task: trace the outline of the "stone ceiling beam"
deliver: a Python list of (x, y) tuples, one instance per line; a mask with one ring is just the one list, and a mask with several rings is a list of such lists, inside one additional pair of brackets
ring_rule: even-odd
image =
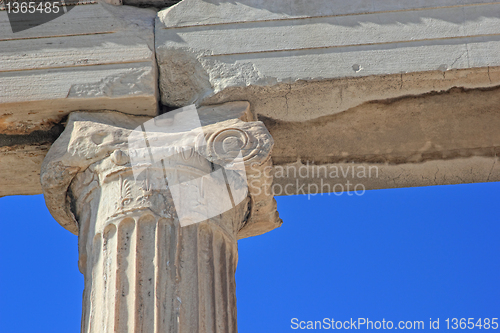
[[(500, 150), (500, 132), (496, 130), (500, 124), (500, 1), (396, 1), (353, 1), (331, 4), (321, 0), (302, 2), (287, 0), (274, 1), (242, 0), (237, 2), (186, 0), (177, 5), (159, 12), (155, 28), (157, 57), (160, 68), (160, 88), (162, 103), (174, 106), (190, 103), (214, 104), (237, 100), (248, 100), (255, 116), (266, 124), (276, 141), (274, 154), (276, 193), (283, 195), (334, 191), (332, 186), (350, 181), (362, 183), (366, 189), (452, 184), (500, 180), (500, 165), (497, 161)], [(352, 179), (350, 172), (322, 179), (311, 175), (314, 167), (323, 166), (329, 169), (336, 165), (351, 168), (377, 167), (378, 177), (367, 179)], [(284, 168), (297, 171), (300, 167), (310, 169), (308, 178), (280, 171)]]
[[(273, 157), (276, 167), (299, 167), (303, 165), (377, 165), (381, 178), (365, 182), (366, 189), (465, 183), (500, 180), (497, 159), (500, 142), (498, 127), (500, 72), (500, 1), (438, 0), (428, 2), (356, 0), (343, 3), (315, 0), (305, 2), (245, 0), (235, 2), (218, 0), (185, 0), (159, 12), (123, 6), (89, 5), (81, 6), (43, 27), (3, 37), (1, 43), (15, 45), (17, 52), (1, 49), (0, 110), (0, 195), (42, 193), (38, 178), (41, 161), (64, 126), (61, 122), (70, 110), (111, 109), (133, 114), (156, 115), (157, 89), (163, 103), (171, 107), (189, 105), (215, 105), (235, 101), (249, 101), (252, 115), (266, 124), (276, 141)], [(66, 19), (72, 19), (72, 27), (89, 35), (61, 36), (53, 34)], [(141, 78), (149, 83), (143, 84), (132, 78), (143, 65), (149, 68)], [(275, 182), (288, 184), (296, 179), (276, 177)], [(159, 87), (156, 83), (155, 55), (158, 61)], [(12, 63), (16, 70), (5, 70), (7, 63)], [(56, 82), (49, 78), (50, 73), (58, 73)], [(44, 80), (33, 73), (46, 73)], [(111, 69), (119, 71), (118, 78), (111, 73)], [(81, 89), (72, 89), (73, 80)], [(27, 58), (15, 56), (24, 51)], [(65, 76), (65, 69), (74, 75)], [(59, 88), (47, 91), (51, 85)]]
[[(310, 119), (341, 112), (367, 101), (398, 97), (410, 94), (421, 94), (436, 90), (446, 90), (454, 86), (469, 88), (490, 87), (499, 83), (488, 75), (488, 68), (500, 66), (500, 1), (485, 2), (476, 0), (416, 2), (404, 1), (350, 1), (344, 4), (315, 0), (300, 2), (288, 0), (270, 1), (253, 0), (229, 1), (216, 1), (185, 0), (174, 6), (160, 11), (155, 25), (157, 58), (160, 66), (160, 86), (162, 103), (177, 106), (193, 103), (202, 104), (232, 97), (235, 88), (265, 87), (270, 93), (291, 86), (290, 95), (295, 94), (293, 87), (305, 82), (311, 84), (329, 80), (347, 83), (344, 96), (338, 96), (336, 88), (321, 102), (316, 101), (307, 106), (307, 112), (301, 109), (258, 109), (257, 113), (293, 121)], [(472, 77), (455, 83), (456, 70), (468, 69)], [(423, 81), (411, 73), (429, 72)], [(366, 87), (376, 80), (377, 87)], [(392, 75), (399, 85), (391, 82)], [(379, 83), (378, 76), (384, 76)]]

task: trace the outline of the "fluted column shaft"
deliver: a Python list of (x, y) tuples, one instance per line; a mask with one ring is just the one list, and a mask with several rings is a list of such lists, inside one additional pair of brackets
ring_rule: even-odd
[[(167, 187), (163, 190), (148, 190), (144, 188), (146, 182), (135, 181), (131, 168), (116, 166), (112, 167), (114, 155), (107, 160), (98, 162), (76, 177), (71, 186), (71, 193), (76, 201), (76, 217), (79, 222), (80, 269), (85, 276), (85, 285), (82, 322), (82, 332), (88, 333), (107, 332), (187, 332), (236, 332), (236, 303), (234, 278), (237, 262), (237, 234), (248, 211), (248, 200), (229, 211), (203, 222), (181, 227)], [(164, 179), (149, 179), (150, 182), (160, 181)]]

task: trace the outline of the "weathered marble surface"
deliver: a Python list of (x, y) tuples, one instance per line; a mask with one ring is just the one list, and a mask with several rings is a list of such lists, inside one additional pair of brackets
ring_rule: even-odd
[[(361, 165), (376, 163), (381, 173), (381, 178), (364, 182), (367, 189), (436, 185), (500, 180), (498, 157), (499, 133), (496, 129), (500, 80), (500, 53), (497, 49), (500, 23), (499, 1), (448, 0), (414, 1), (359, 0), (344, 2), (320, 0), (302, 1), (218, 1), (187, 0), (159, 12), (156, 24), (156, 53), (160, 66), (160, 85), (163, 101), (172, 105), (185, 105), (192, 100), (207, 106), (234, 101), (249, 101), (251, 116), (265, 122), (276, 142), (273, 157), (275, 165), (353, 163)], [(44, 112), (31, 115), (30, 107), (0, 114), (0, 195), (42, 193), (37, 178), (41, 161), (58, 129), (54, 125), (66, 112), (59, 113), (59, 98), (35, 103)], [(144, 34), (148, 47), (138, 42), (132, 50), (122, 47), (123, 34), (104, 29), (108, 21), (102, 20), (90, 26), (82, 26), (82, 20), (75, 18), (71, 24), (92, 33), (87, 38), (97, 38), (96, 31), (105, 31), (101, 36), (112, 51), (120, 45), (118, 54), (125, 59), (151, 51), (152, 34)], [(125, 112), (143, 97), (98, 99)], [(75, 77), (85, 77), (90, 69), (107, 69), (114, 53), (104, 53), (100, 45), (103, 65), (74, 67), (85, 74), (74, 73)], [(86, 97), (61, 101), (76, 101), (75, 109), (110, 108)], [(64, 37), (70, 45), (83, 36)], [(138, 9), (119, 6), (132, 13), (144, 13)], [(35, 45), (51, 38), (30, 39)], [(275, 179), (288, 185), (295, 179)], [(16, 89), (19, 99), (27, 89)], [(35, 54), (30, 56), (34, 63), (39, 63)], [(122, 65), (135, 68), (136, 62)], [(81, 8), (82, 18), (88, 14)], [(43, 129), (40, 133), (30, 132), (36, 129)], [(138, 28), (133, 23), (128, 29)]]
[[(116, 160), (115, 154), (124, 155), (123, 163), (117, 165), (120, 172), (123, 166), (133, 177), (129, 151), (129, 136), (152, 118), (141, 116), (131, 116), (116, 112), (102, 112), (98, 113), (76, 112), (70, 115), (66, 129), (51, 147), (43, 162), (41, 170), (41, 183), (49, 211), (59, 223), (73, 233), (78, 233), (78, 224), (71, 206), (62, 203), (70, 203), (71, 195), (70, 186), (77, 175), (102, 160)], [(276, 205), (272, 195), (264, 189), (272, 184), (272, 179), (267, 175), (272, 168), (271, 153), (274, 142), (261, 121), (252, 121), (252, 116), (249, 112), (249, 104), (245, 102), (235, 102), (216, 107), (205, 107), (198, 110), (203, 128), (203, 132), (196, 135), (206, 135), (208, 144), (206, 148), (198, 147), (196, 151), (201, 158), (215, 164), (220, 164), (221, 152), (210, 148), (218, 142), (221, 133), (227, 132), (233, 137), (233, 132), (244, 133), (248, 140), (246, 141), (250, 148), (242, 149), (248, 184), (248, 194), (251, 199), (251, 213), (245, 226), (241, 231), (240, 238), (252, 236), (272, 230), (281, 223), (276, 212)], [(154, 137), (149, 139), (148, 155), (158, 150), (169, 149), (169, 139), (161, 139), (155, 147)]]
[[(206, 108), (199, 113), (203, 131), (171, 132), (154, 131), (146, 132), (149, 144), (143, 151), (134, 150), (133, 131), (142, 125), (143, 130), (152, 124), (149, 117), (136, 117), (115, 112), (90, 113), (77, 112), (70, 115), (66, 129), (52, 146), (44, 161), (41, 177), (46, 203), (53, 216), (62, 226), (79, 235), (79, 266), (86, 279), (83, 301), (82, 332), (237, 332), (235, 274), (238, 256), (237, 239), (262, 234), (281, 225), (273, 196), (265, 193), (267, 178), (261, 176), (264, 168), (271, 166), (272, 138), (260, 121), (250, 121), (248, 102), (230, 104), (214, 110)], [(235, 144), (241, 149), (248, 188), (243, 199), (230, 209), (201, 222), (184, 226), (178, 215), (172, 190), (174, 178), (181, 174), (213, 173), (214, 165), (227, 159), (232, 161)], [(180, 150), (181, 145), (171, 145), (181, 133), (189, 138), (193, 132), (197, 142), (205, 136), (208, 146), (196, 146), (188, 151), (183, 150), (158, 165), (151, 162), (138, 177), (136, 173), (133, 156)], [(208, 197), (215, 188), (198, 189)], [(236, 133), (243, 133), (248, 140), (242, 143)], [(154, 124), (166, 123), (161, 117), (154, 119)], [(168, 122), (159, 127), (168, 129)], [(176, 169), (174, 173), (167, 171), (172, 167)]]
[(154, 26), (155, 10), (123, 6), (113, 6), (102, 3), (77, 6), (67, 13), (56, 19), (36, 27), (16, 33), (11, 32), (6, 11), (0, 11), (0, 133), (14, 135), (26, 135), (34, 131), (48, 130), (63, 119), (72, 110), (116, 110), (131, 114), (156, 115), (158, 107), (157, 96), (157, 73), (154, 49)]
[[(281, 83), (292, 84), (302, 80), (312, 81), (432, 71), (446, 72), (452, 70), (500, 66), (500, 2), (496, 1), (383, 1), (365, 1), (336, 2), (317, 0), (300, 2), (288, 0), (268, 1), (255, 0), (229, 1), (185, 0), (177, 5), (159, 12), (155, 28), (157, 60), (160, 65), (160, 85), (162, 102), (174, 105), (204, 102), (210, 97), (231, 88), (254, 86), (272, 87)], [(484, 75), (482, 82), (468, 83), (477, 86), (491, 86), (489, 79)], [(316, 116), (323, 112), (339, 112), (346, 109), (317, 110)], [(299, 115), (294, 115), (294, 120), (300, 120)], [(392, 95), (379, 98), (396, 97)]]

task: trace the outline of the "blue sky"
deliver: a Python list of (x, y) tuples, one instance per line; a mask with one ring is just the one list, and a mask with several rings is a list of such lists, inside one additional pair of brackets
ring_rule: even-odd
[[(368, 191), (362, 196), (317, 195), (309, 200), (306, 196), (277, 197), (278, 207), (284, 223), (282, 227), (265, 235), (240, 241), (237, 278), (239, 333), (294, 332), (291, 320), (316, 321), (328, 318), (342, 321), (361, 318), (377, 321), (424, 321), (427, 332), (430, 318), (440, 321), (440, 330), (446, 330), (446, 318), (500, 318), (500, 183), (488, 183), (389, 190)], [(83, 278), (77, 267), (77, 238), (58, 225), (46, 210), (42, 196), (0, 197), (0, 217), (2, 230), (0, 238), (0, 332), (61, 333), (79, 332)]]

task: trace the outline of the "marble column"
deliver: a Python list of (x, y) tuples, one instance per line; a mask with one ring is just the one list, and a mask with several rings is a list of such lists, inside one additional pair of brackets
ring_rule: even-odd
[[(154, 119), (126, 115), (115, 112), (72, 112), (64, 132), (51, 148), (42, 167), (41, 179), (47, 206), (56, 220), (69, 230), (79, 235), (79, 268), (86, 278), (83, 300), (82, 333), (127, 332), (237, 332), (235, 282), (235, 272), (238, 258), (237, 243), (238, 238), (258, 235), (273, 229), (281, 224), (270, 189), (273, 180), (270, 175), (272, 139), (262, 122), (253, 121), (247, 102), (198, 109), (200, 125), (180, 129), (172, 124), (172, 118), (160, 116)], [(185, 141), (197, 141), (188, 146)]]

